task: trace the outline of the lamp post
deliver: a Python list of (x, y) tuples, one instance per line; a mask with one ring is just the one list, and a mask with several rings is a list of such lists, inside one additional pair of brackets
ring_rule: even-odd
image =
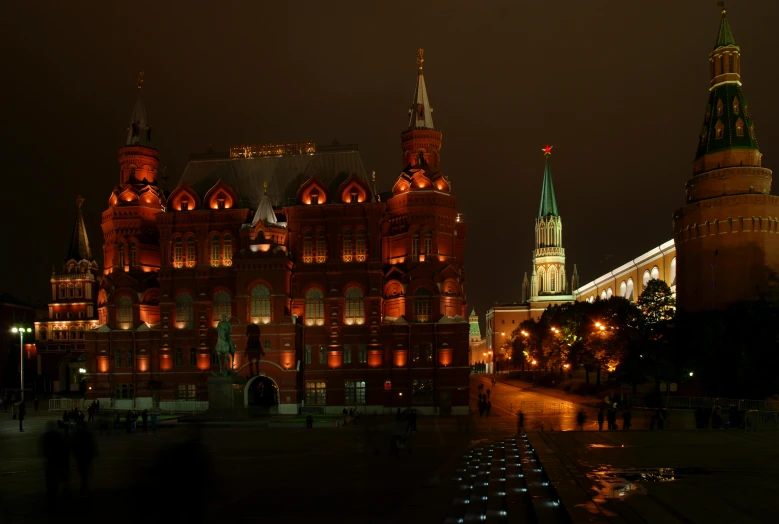
[(19, 333), (20, 341), (20, 402), (24, 400), (24, 349), (23, 338), (25, 333), (31, 333), (32, 329), (29, 327), (25, 327), (20, 324), (12, 327), (11, 331), (14, 333)]

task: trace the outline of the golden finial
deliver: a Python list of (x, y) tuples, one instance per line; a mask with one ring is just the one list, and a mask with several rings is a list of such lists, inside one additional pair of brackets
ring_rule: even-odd
[(268, 185), (269, 185), (267, 180), (263, 182), (264, 191), (264, 195), (267, 195)]
[(376, 180), (376, 173), (374, 169), (372, 172), (372, 181), (375, 182)]
[(144, 72), (142, 69), (138, 69), (136, 77), (136, 81), (137, 85), (138, 93), (141, 94), (143, 82)]
[(417, 61), (418, 69), (419, 74), (422, 74), (423, 70), (424, 56), (424, 48), (419, 48), (418, 51)]
[(83, 204), (84, 200), (84, 198), (80, 195), (78, 195), (76, 201), (78, 207), (81, 208)]
[(726, 15), (726, 11), (725, 4), (724, 0), (721, 0), (717, 2), (718, 7), (722, 8), (721, 9), (721, 13), (724, 17)]

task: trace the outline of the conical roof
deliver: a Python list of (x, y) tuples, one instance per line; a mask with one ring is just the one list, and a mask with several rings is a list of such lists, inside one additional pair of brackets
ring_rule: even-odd
[(543, 179), (540, 205), (538, 217), (555, 216), (559, 216), (553, 184), (549, 157), (551, 153), (551, 146), (544, 147), (546, 161)]
[(151, 129), (147, 119), (145, 107), (142, 97), (142, 89), (144, 72), (139, 70), (137, 76), (137, 96), (132, 115), (127, 131), (126, 146), (137, 145), (151, 147)]
[(424, 55), (424, 49), (419, 49), (417, 61), (418, 67), (418, 78), (411, 107), (409, 110), (409, 129), (435, 129), (432, 117), (432, 108), (429, 102), (423, 71)]
[(718, 34), (717, 42), (714, 49), (725, 46), (736, 46), (736, 44), (730, 28), (725, 9), (723, 9), (722, 14), (721, 21)]
[(92, 261), (93, 259), (90, 247), (81, 209), (84, 200), (81, 196), (77, 196), (77, 215), (67, 255), (65, 260), (77, 260), (75, 261), (85, 260)]
[(266, 193), (261, 199), (252, 222), (253, 226), (260, 222), (263, 222), (269, 224), (277, 224), (277, 218), (273, 209), (271, 201)]

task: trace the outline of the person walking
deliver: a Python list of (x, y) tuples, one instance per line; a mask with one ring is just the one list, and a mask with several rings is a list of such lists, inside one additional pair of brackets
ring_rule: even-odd
[(585, 422), (585, 414), (583, 410), (580, 410), (577, 414), (577, 423), (579, 427), (580, 431), (583, 431), (583, 427)]
[(57, 428), (55, 422), (47, 422), (45, 431), (41, 437), (40, 445), (42, 453), (44, 457), (44, 465), (45, 483), (48, 501), (48, 506), (50, 511), (55, 510), (61, 484), (68, 481), (70, 469), (66, 438)]
[(602, 407), (599, 411), (597, 418), (599, 429), (599, 431), (602, 431), (602, 429), (604, 422), (604, 411)]
[(19, 410), (18, 414), (19, 422), (19, 431), (22, 432), (24, 431), (23, 426), (23, 421), (26, 415), (26, 406), (24, 401), (22, 400), (19, 404)]
[(627, 409), (623, 414), (623, 428), (622, 426), (623, 431), (626, 431), (630, 429), (631, 425), (632, 414), (631, 413), (629, 409)]
[(81, 492), (82, 496), (86, 494), (88, 485), (88, 480), (90, 473), (90, 467), (93, 461), (97, 456), (97, 448), (95, 438), (83, 423), (75, 430), (71, 443), (71, 449), (79, 472)]
[(313, 427), (313, 417), (311, 413), (309, 413), (306, 418), (306, 428), (308, 429), (312, 429)]
[(520, 409), (519, 413), (518, 414), (518, 419), (519, 433), (523, 434), (524, 432), (524, 421), (525, 417), (524, 412)]
[(142, 421), (142, 429), (145, 434), (147, 432), (147, 428), (148, 410), (146, 409), (145, 408), (141, 415)]

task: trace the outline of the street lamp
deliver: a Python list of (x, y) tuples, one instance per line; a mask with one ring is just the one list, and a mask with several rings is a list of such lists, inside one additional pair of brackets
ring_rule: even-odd
[(24, 401), (24, 349), (23, 338), (25, 333), (31, 333), (32, 329), (29, 327), (25, 327), (21, 325), (14, 325), (11, 330), (14, 333), (19, 333), (20, 341), (20, 401)]

